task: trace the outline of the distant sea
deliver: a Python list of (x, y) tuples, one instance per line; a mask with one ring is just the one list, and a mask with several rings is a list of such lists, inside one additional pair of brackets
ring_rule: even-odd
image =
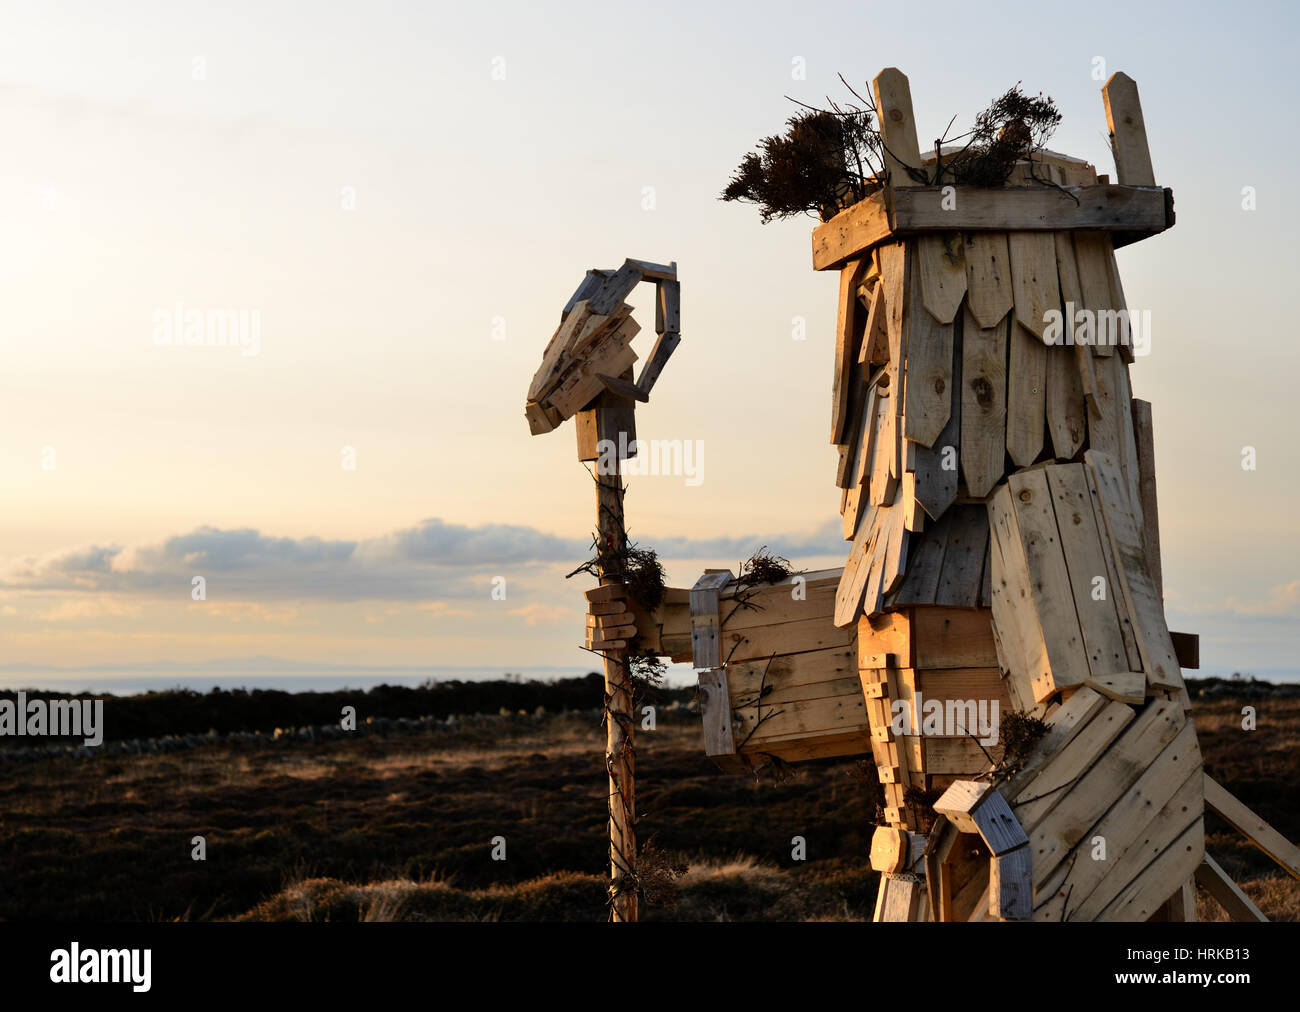
[[(207, 693), (212, 689), (269, 689), (293, 692), (365, 689), (381, 684), (415, 686), (431, 681), (485, 681), (505, 679), (549, 681), (582, 676), (599, 668), (599, 664), (571, 666), (403, 666), (383, 667), (310, 664), (270, 658), (225, 659), (191, 664), (165, 661), (146, 665), (100, 665), (81, 668), (0, 665), (0, 690), (39, 689), (73, 694), (82, 692), (124, 695), (181, 688)], [(1248, 670), (1209, 667), (1184, 673), (1191, 677), (1231, 677), (1237, 670), (1244, 679), (1252, 677), (1271, 682), (1300, 682), (1300, 668), (1280, 668)], [(688, 664), (670, 665), (664, 680), (670, 686), (695, 685), (695, 670)]]
[[(0, 690), (36, 689), (74, 694), (82, 692), (124, 695), (183, 688), (205, 693), (214, 688), (225, 690), (244, 688), (295, 692), (367, 689), (381, 684), (415, 686), (431, 681), (487, 681), (504, 679), (549, 681), (582, 676), (599, 669), (599, 663), (582, 666), (456, 666), (395, 667), (324, 665), (284, 661), (268, 658), (222, 660), (192, 664), (170, 662), (142, 665), (101, 665), (78, 668), (0, 665)], [(689, 665), (672, 665), (664, 681), (673, 685), (695, 684), (695, 673)]]

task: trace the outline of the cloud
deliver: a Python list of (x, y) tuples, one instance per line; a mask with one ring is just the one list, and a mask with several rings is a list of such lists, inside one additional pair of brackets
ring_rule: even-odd
[[(85, 592), (139, 595), (162, 601), (173, 595), (188, 602), (193, 576), (204, 576), (209, 602), (230, 602), (284, 600), (441, 602), (437, 615), (457, 616), (445, 602), (486, 596), (491, 577), (502, 574), (518, 579), (520, 569), (581, 561), (591, 554), (587, 538), (564, 538), (528, 526), (497, 524), (469, 526), (431, 518), (409, 527), (361, 541), (272, 536), (251, 528), (225, 529), (205, 526), (155, 542), (129, 545), (103, 544), (77, 546), (14, 560), (0, 568), (0, 590), (34, 592)], [(846, 550), (836, 520), (807, 535), (737, 536), (699, 539), (679, 536), (643, 539), (665, 559), (744, 559), (761, 545), (797, 561), (801, 557), (843, 554)]]
[(573, 609), (551, 604), (541, 603), (531, 603), (519, 608), (511, 609), (507, 614), (523, 618), (528, 626), (563, 624), (575, 622), (575, 616), (580, 617), (582, 613)]

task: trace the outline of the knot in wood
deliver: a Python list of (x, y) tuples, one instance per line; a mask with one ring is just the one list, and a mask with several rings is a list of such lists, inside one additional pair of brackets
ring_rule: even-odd
[(1028, 489), (1022, 489), (1018, 495), (1020, 501), (1028, 503), (1032, 498), (1032, 492)]
[(986, 377), (978, 377), (972, 381), (971, 387), (976, 399), (978, 406), (986, 409), (991, 407), (993, 402), (993, 389), (992, 385)]

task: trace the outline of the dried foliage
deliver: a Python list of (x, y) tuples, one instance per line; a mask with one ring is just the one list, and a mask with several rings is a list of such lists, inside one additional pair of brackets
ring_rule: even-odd
[(660, 850), (652, 837), (642, 848), (637, 865), (637, 883), (643, 899), (650, 906), (671, 910), (676, 908), (678, 900), (678, 882), (688, 869), (688, 863), (678, 855)]
[(773, 583), (783, 581), (794, 575), (795, 571), (788, 559), (768, 552), (765, 544), (739, 566), (738, 582), (746, 584)]
[(762, 223), (806, 213), (820, 213), (825, 219), (844, 202), (846, 185), (853, 202), (864, 198), (869, 192), (865, 168), (880, 140), (869, 111), (858, 109), (851, 111), (806, 110), (789, 117), (786, 134), (762, 138), (758, 143), (759, 152), (747, 153), (720, 197), (726, 201), (742, 201), (758, 204)]
[(1012, 711), (1000, 717), (999, 742), (1003, 749), (1003, 756), (997, 772), (1007, 774), (1018, 772), (1023, 766), (1035, 743), (1047, 732), (1049, 725), (1037, 717), (1021, 711)]
[[(937, 184), (948, 181), (963, 185), (999, 187), (1005, 184), (1019, 160), (1032, 160), (1032, 154), (1043, 148), (1059, 124), (1061, 115), (1052, 99), (1039, 93), (1035, 98), (1023, 94), (1018, 83), (978, 115), (965, 146), (945, 162), (939, 157), (931, 183)], [(942, 142), (936, 141), (936, 151)]]
[[(827, 96), (827, 109), (796, 102), (803, 109), (788, 119), (786, 133), (759, 139), (756, 152), (747, 153), (719, 198), (723, 200), (758, 204), (762, 223), (815, 212), (824, 220), (879, 189), (886, 176), (885, 159), (888, 149), (878, 129), (879, 115), (874, 103), (856, 91), (840, 76), (853, 101), (838, 103)], [(963, 134), (935, 139), (936, 163), (930, 167), (906, 170), (913, 181), (930, 186), (942, 183), (988, 187), (1004, 186), (1018, 161), (1028, 160), (1047, 143), (1062, 117), (1050, 96), (1025, 96), (1018, 82), (978, 115), (972, 128)], [(941, 147), (966, 139), (964, 147), (943, 159)]]
[(937, 817), (934, 806), (937, 801), (942, 795), (944, 791), (937, 789), (924, 790), (910, 785), (904, 792), (904, 804), (917, 821), (918, 831), (924, 834), (928, 834)]
[(566, 578), (585, 572), (597, 577), (612, 578), (621, 582), (638, 605), (648, 611), (653, 611), (662, 603), (665, 591), (664, 571), (655, 551), (625, 540), (620, 544), (613, 544), (598, 533), (592, 536), (592, 547), (596, 554), (568, 574)]

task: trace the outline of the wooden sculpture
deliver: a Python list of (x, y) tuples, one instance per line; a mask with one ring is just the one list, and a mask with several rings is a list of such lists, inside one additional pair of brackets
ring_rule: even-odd
[[(1117, 174), (1114, 184), (1083, 160), (1038, 149), (1002, 187), (929, 186), (929, 168), (946, 154), (920, 155), (907, 77), (891, 67), (874, 79), (874, 99), (886, 166), (871, 195), (835, 213), (812, 232), (813, 267), (840, 272), (831, 428), (845, 539), (853, 543), (844, 567), (765, 584), (710, 570), (689, 590), (671, 589), (655, 613), (619, 618), (640, 649), (692, 662), (699, 671), (705, 752), (726, 772), (835, 756), (872, 754), (885, 802), (868, 857), (881, 876), (876, 920), (1193, 920), (1196, 880), (1236, 919), (1264, 918), (1205, 850), (1203, 816), (1208, 806), (1300, 879), (1300, 851), (1204, 774), (1181, 668), (1197, 666), (1197, 637), (1168, 631), (1164, 616), (1150, 404), (1132, 398), (1128, 374), (1137, 341), (1151, 338), (1126, 306), (1113, 251), (1173, 226), (1173, 193), (1156, 185), (1135, 83), (1118, 73), (1102, 89)], [(624, 367), (616, 303), (597, 299), (592, 323), (562, 324), (528, 409), (536, 430), (552, 425), (609, 378), (565, 354), (576, 345), (600, 348), (602, 370)], [(1017, 750), (997, 732), (1020, 728)]]
[[(646, 400), (680, 339), (679, 291), (675, 264), (666, 266), (628, 259), (619, 270), (591, 270), (569, 300), (529, 390), (525, 411), (533, 435), (550, 431), (575, 414), (579, 461), (617, 461), (613, 468), (594, 467), (597, 496), (597, 551), (599, 586), (586, 593), (589, 604), (587, 647), (602, 656), (605, 679), (606, 745), (611, 871), (610, 896), (611, 918), (616, 921), (637, 921), (635, 765), (632, 687), (627, 664), (627, 642), (635, 636), (635, 616), (618, 563), (626, 543), (621, 460), (635, 454), (635, 403)], [(632, 363), (637, 359), (629, 344), (639, 329), (624, 300), (643, 279), (655, 282), (657, 342), (636, 383), (632, 382)]]

